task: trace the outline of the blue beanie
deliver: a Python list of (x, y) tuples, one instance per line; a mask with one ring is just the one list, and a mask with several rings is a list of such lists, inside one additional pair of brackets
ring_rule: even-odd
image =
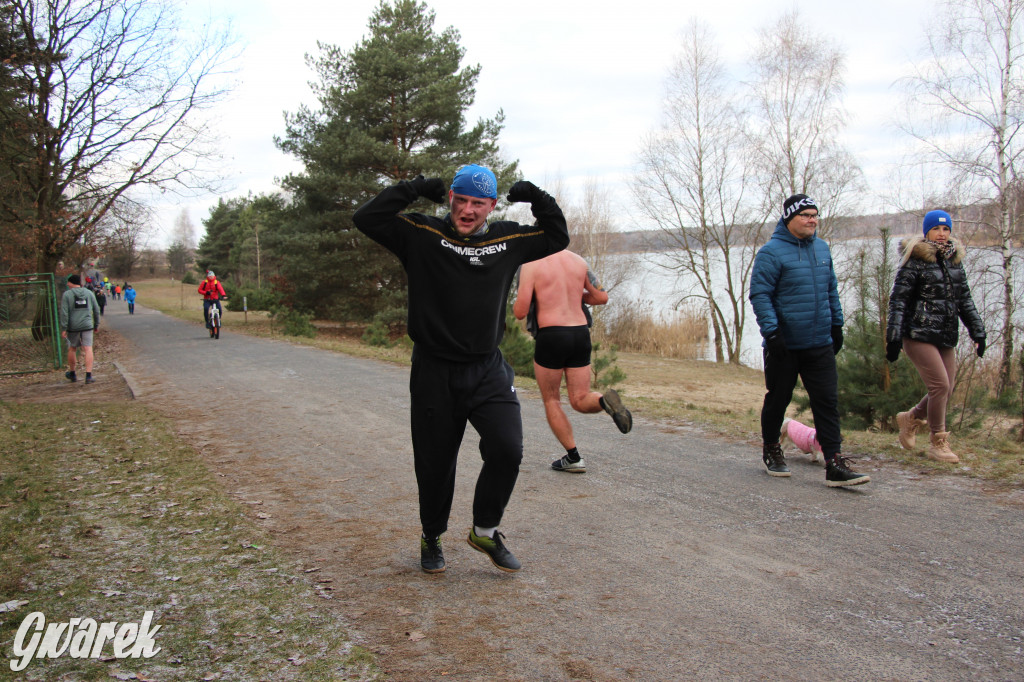
[(477, 165), (470, 164), (460, 167), (455, 175), (451, 188), (454, 193), (472, 197), (497, 199), (497, 186), (495, 174), (488, 168)]
[(941, 210), (932, 210), (925, 214), (923, 221), (923, 232), (925, 236), (934, 227), (940, 225), (947, 225), (952, 232), (953, 222), (951, 217), (948, 212)]

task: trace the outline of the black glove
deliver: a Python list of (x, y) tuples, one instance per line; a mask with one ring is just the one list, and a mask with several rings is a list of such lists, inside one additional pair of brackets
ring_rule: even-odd
[(435, 203), (442, 204), (446, 202), (448, 191), (444, 181), (438, 178), (426, 178), (422, 175), (419, 175), (409, 182), (418, 195)]
[(528, 181), (522, 180), (513, 184), (507, 195), (508, 202), (531, 202), (544, 193), (536, 185)]
[(977, 357), (982, 358), (986, 348), (986, 337), (981, 338), (976, 340), (977, 347), (976, 348)]
[(844, 338), (842, 328), (842, 326), (836, 325), (831, 327), (831, 335), (834, 354), (836, 354), (842, 349)]
[(892, 362), (896, 361), (902, 348), (902, 340), (895, 340), (887, 343), (886, 348), (886, 357), (887, 361)]
[(787, 349), (784, 340), (779, 332), (777, 331), (765, 338), (765, 347), (769, 354), (779, 357), (783, 356), (787, 353)]

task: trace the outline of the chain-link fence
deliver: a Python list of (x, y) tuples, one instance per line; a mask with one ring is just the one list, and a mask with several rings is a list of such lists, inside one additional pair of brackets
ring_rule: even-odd
[(57, 294), (53, 273), (0, 276), (0, 374), (15, 374), (46, 371), (63, 367), (63, 351), (58, 323)]

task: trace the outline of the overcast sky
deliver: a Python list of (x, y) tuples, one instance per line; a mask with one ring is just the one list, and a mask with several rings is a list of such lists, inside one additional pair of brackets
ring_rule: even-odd
[[(519, 0), (509, 3), (475, 3), (462, 0), (433, 0), (427, 3), (436, 13), (435, 32), (452, 25), (459, 30), (467, 64), (481, 64), (476, 101), (467, 118), (471, 123), (504, 110), (507, 123), (500, 139), (505, 157), (519, 160), (523, 176), (541, 185), (560, 178), (571, 192), (594, 177), (618, 202), (624, 230), (643, 226), (629, 223), (627, 185), (642, 136), (659, 124), (666, 74), (678, 50), (680, 32), (692, 16), (699, 16), (715, 30), (724, 62), (739, 73), (762, 27), (771, 26), (785, 11), (797, 8), (804, 23), (823, 40), (845, 49), (847, 60), (847, 107), (851, 117), (845, 140), (877, 191), (892, 161), (894, 141), (890, 118), (899, 100), (893, 83), (922, 45), (925, 19), (936, 3), (925, 0), (859, 0), (853, 3), (824, 0), (805, 4), (771, 0), (732, 0), (725, 2), (682, 0), (626, 0), (584, 3), (561, 0)], [(284, 111), (295, 112), (301, 104), (315, 105), (308, 83), (314, 78), (303, 55), (317, 52), (317, 40), (351, 50), (367, 33), (368, 19), (379, 3), (371, 0), (192, 0), (186, 3), (188, 17), (230, 19), (244, 52), (237, 63), (239, 86), (218, 111), (217, 132), (224, 157), (225, 199), (276, 190), (275, 179), (302, 169), (293, 158), (276, 149), (273, 138), (284, 133)], [(186, 208), (199, 233), (216, 196), (174, 199), (158, 207), (159, 243), (165, 246), (175, 218)], [(877, 201), (869, 198), (865, 207), (875, 209)]]

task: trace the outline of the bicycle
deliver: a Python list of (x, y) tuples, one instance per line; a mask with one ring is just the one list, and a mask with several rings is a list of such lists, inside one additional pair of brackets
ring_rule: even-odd
[[(210, 334), (210, 338), (219, 339), (222, 325), (222, 316), (221, 309), (217, 301), (210, 299), (211, 304), (208, 308), (208, 312), (205, 313), (207, 320), (207, 327)], [(220, 301), (227, 300), (227, 296), (219, 298)], [(206, 308), (205, 301), (204, 308)]]
[(211, 305), (209, 311), (210, 333), (210, 337), (219, 340), (221, 325), (220, 307), (216, 305)]

